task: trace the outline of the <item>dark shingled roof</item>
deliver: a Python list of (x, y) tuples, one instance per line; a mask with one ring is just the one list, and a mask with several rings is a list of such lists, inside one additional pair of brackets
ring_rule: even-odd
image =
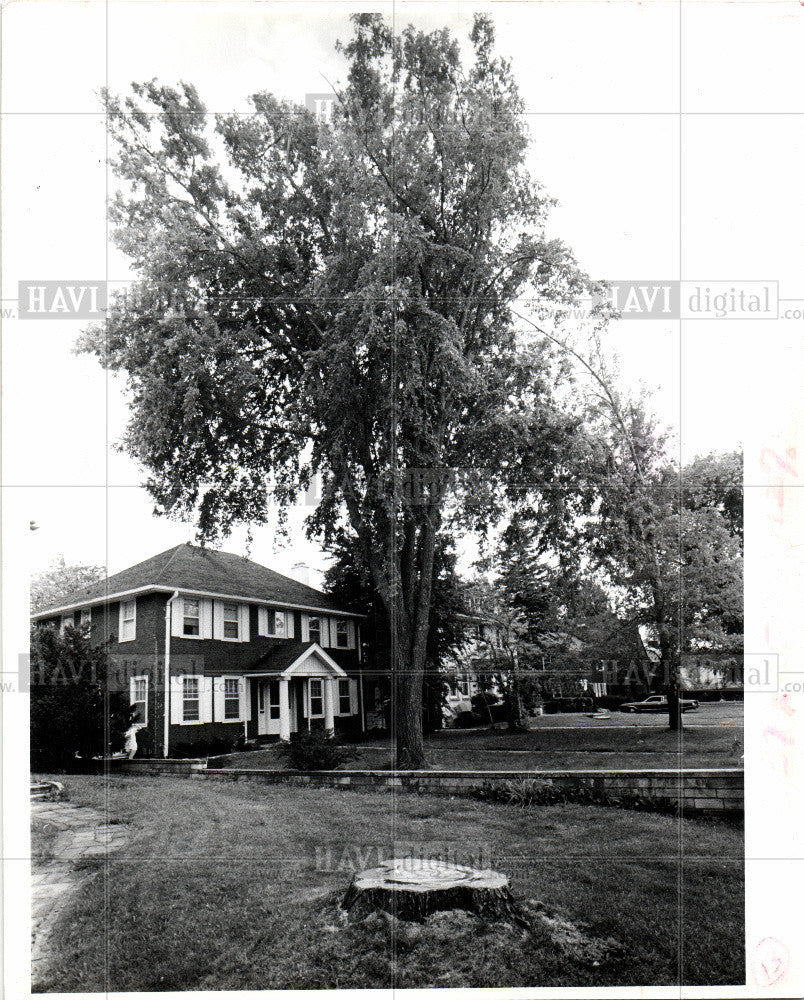
[[(148, 587), (159, 589), (199, 591), (248, 598), (263, 602), (349, 612), (328, 595), (238, 555), (183, 543), (109, 577), (101, 583), (68, 593), (50, 605), (51, 609), (76, 606), (104, 599), (108, 595)], [(36, 618), (46, 615), (48, 608), (36, 611)]]

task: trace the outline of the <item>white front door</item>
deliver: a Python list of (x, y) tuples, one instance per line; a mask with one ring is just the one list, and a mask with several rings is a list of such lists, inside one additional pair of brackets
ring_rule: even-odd
[(258, 735), (280, 735), (280, 714), (279, 691), (279, 681), (274, 679), (259, 679), (257, 683), (258, 711), (257, 716), (258, 722), (257, 729)]

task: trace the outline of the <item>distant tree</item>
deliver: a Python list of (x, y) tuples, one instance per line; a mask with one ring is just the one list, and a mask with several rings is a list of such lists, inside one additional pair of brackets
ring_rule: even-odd
[(670, 729), (681, 728), (679, 700), (681, 656), (696, 650), (712, 651), (734, 645), (736, 632), (742, 633), (743, 570), (741, 544), (717, 497), (707, 506), (701, 499), (692, 510), (685, 504), (684, 479), (667, 455), (666, 440), (642, 404), (616, 399), (617, 419), (610, 424), (608, 439), (608, 473), (600, 488), (600, 501), (596, 518), (585, 527), (589, 550), (619, 595), (618, 608), (624, 619), (645, 627), (659, 650), (661, 676), (668, 694)]
[(62, 554), (54, 562), (48, 570), (36, 574), (31, 578), (30, 593), (31, 610), (34, 612), (47, 607), (56, 606), (60, 598), (64, 596), (101, 582), (106, 578), (106, 571), (104, 567), (88, 565), (67, 565)]
[(31, 658), (30, 727), (31, 767), (38, 771), (74, 769), (77, 765), (76, 756), (87, 759), (122, 748), (124, 734), (133, 719), (133, 712), (124, 693), (108, 693), (107, 674), (107, 652), (105, 646), (93, 644), (81, 629), (67, 627), (62, 635), (56, 629), (34, 626), (31, 633), (30, 654)]
[[(550, 201), (525, 167), (530, 140), (525, 109), (509, 63), (495, 54), (492, 19), (476, 15), (464, 64), (458, 42), (446, 31), (394, 30), (379, 14), (354, 15), (354, 36), (340, 47), (348, 73), (329, 120), (265, 92), (252, 97), (253, 114), (210, 115), (192, 85), (137, 84), (125, 99), (105, 94), (114, 173), (125, 187), (113, 201), (114, 238), (142, 280), (112, 304), (104, 329), (89, 333), (83, 346), (128, 379), (133, 413), (124, 444), (149, 473), (147, 486), (161, 512), (196, 520), (201, 537), (215, 540), (239, 523), (262, 524), (272, 503), (284, 511), (319, 473), (324, 491), (308, 527), (327, 542), (346, 521), (369, 571), (385, 617), (396, 688), (396, 752), (401, 767), (425, 766), (421, 708), (439, 538), (447, 517), (459, 512), (481, 528), (495, 519), (504, 493), (528, 472), (549, 479), (560, 466), (577, 425), (556, 398), (561, 373), (549, 348), (521, 345), (513, 306), (523, 294), (546, 307), (577, 302), (589, 286), (568, 249), (545, 233)], [(449, 470), (474, 470), (469, 487)], [(190, 301), (169, 301), (174, 288)], [(417, 495), (405, 502), (412, 481)]]

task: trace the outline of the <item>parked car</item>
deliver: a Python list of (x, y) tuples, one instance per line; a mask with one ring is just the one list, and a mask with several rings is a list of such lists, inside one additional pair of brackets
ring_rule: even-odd
[[(623, 703), (620, 707), (621, 711), (630, 713), (639, 712), (662, 712), (668, 710), (668, 698), (664, 695), (652, 695), (642, 701), (638, 702), (629, 702)], [(699, 702), (695, 699), (689, 699), (679, 698), (681, 710), (684, 711), (693, 710), (699, 708)]]

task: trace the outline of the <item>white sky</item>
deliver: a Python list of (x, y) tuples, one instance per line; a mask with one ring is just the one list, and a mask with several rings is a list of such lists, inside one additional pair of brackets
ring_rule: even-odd
[[(804, 112), (802, 7), (790, 2), (684, 4), (681, 26), (677, 2), (484, 3), (496, 18), (499, 52), (511, 57), (531, 118), (533, 172), (559, 201), (550, 229), (572, 246), (582, 265), (597, 278), (779, 280), (782, 297), (802, 296), (804, 202), (799, 194), (804, 141), (797, 114)], [(18, 279), (126, 279), (126, 265), (106, 240), (105, 130), (96, 90), (106, 82), (119, 92), (135, 80), (192, 81), (211, 111), (247, 110), (246, 95), (264, 89), (303, 103), (306, 92), (325, 92), (343, 73), (333, 40), (348, 37), (349, 3), (59, 2), (14, 3), (3, 10), (4, 298), (15, 298)], [(194, 535), (192, 527), (152, 517), (140, 469), (110, 447), (125, 427), (126, 411), (119, 383), (109, 379), (93, 359), (71, 354), (81, 321), (6, 321), (3, 328), (3, 485), (41, 527), (31, 535), (31, 569), (44, 568), (61, 552), (68, 561), (107, 564), (111, 573)], [(612, 328), (626, 378), (656, 388), (655, 406), (665, 423), (680, 429), (682, 456), (732, 448), (743, 442), (762, 400), (762, 378), (798, 359), (802, 320), (766, 322), (624, 322)], [(472, 4), (400, 3), (365, 7), (429, 29), (449, 25), (464, 39), (471, 21)], [(286, 573), (299, 559), (321, 568), (323, 555), (296, 530), (292, 546), (278, 547), (270, 527), (256, 531), (252, 557)], [(242, 552), (242, 534), (224, 546)], [(297, 530), (306, 511), (300, 509), (290, 519)]]

